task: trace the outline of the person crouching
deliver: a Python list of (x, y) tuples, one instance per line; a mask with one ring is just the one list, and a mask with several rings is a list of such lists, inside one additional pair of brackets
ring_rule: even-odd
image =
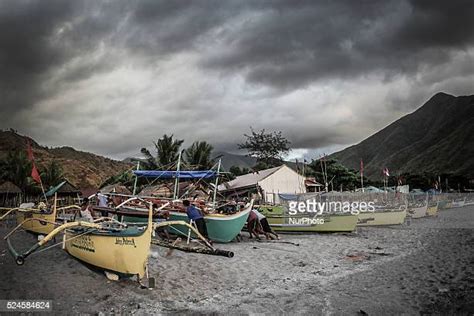
[(209, 237), (208, 235), (207, 228), (204, 217), (200, 210), (193, 205), (192, 206), (189, 200), (184, 200), (183, 202), (183, 206), (185, 207), (187, 215), (189, 220), (193, 220), (196, 225), (197, 229), (202, 236), (204, 236), (209, 242)]

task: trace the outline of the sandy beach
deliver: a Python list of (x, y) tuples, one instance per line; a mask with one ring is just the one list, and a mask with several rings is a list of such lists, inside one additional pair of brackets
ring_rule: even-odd
[[(101, 271), (93, 271), (57, 247), (31, 256), (23, 267), (16, 266), (6, 249), (6, 243), (2, 240), (0, 244), (0, 299), (50, 299), (54, 301), (54, 314), (108, 314), (112, 313), (144, 315), (149, 314), (188, 313), (209, 314), (275, 314), (368, 315), (399, 314), (414, 315), (425, 314), (451, 314), (472, 315), (474, 311), (474, 207), (464, 208), (441, 211), (438, 217), (415, 219), (401, 226), (358, 228), (356, 233), (343, 234), (283, 235), (282, 242), (258, 242), (244, 238), (243, 242), (217, 245), (219, 248), (234, 251), (234, 258), (228, 258), (174, 251), (171, 256), (166, 256), (168, 250), (153, 245), (150, 260), (151, 275), (156, 277), (156, 288), (152, 290), (141, 289), (131, 280), (115, 282), (107, 280)], [(14, 236), (15, 246), (24, 247), (34, 244), (35, 236), (24, 233)], [(9, 229), (2, 227), (0, 232), (3, 237)]]

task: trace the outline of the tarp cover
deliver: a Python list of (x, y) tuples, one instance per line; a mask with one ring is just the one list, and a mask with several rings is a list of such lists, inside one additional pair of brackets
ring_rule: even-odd
[(173, 171), (151, 170), (138, 170), (133, 173), (139, 177), (160, 178), (167, 179), (172, 178), (189, 179), (214, 178), (218, 175), (215, 171), (211, 170), (207, 170), (185, 171)]

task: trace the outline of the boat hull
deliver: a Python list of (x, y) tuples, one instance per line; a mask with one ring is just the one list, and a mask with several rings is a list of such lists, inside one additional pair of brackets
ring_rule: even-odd
[[(102, 269), (120, 274), (126, 276), (138, 275), (140, 279), (144, 277), (151, 243), (151, 229), (149, 227), (143, 231), (134, 231), (130, 233), (131, 228), (123, 232), (108, 234), (92, 233), (88, 234), (84, 234), (84, 230), (67, 229), (65, 232), (65, 250), (72, 256), (84, 262)], [(135, 227), (134, 230), (139, 230)]]
[[(55, 222), (56, 218), (56, 214), (52, 213), (53, 214), (47, 214), (32, 212), (18, 212), (16, 216), (17, 223), (19, 224), (23, 223), (22, 226), (23, 229), (32, 233), (46, 235), (53, 231), (56, 226), (51, 222)], [(25, 222), (23, 222), (28, 219), (32, 219)]]
[[(205, 216), (205, 220), (209, 238), (213, 241), (223, 243), (231, 242), (241, 231), (245, 224), (251, 208), (249, 207), (246, 209), (236, 214), (228, 215), (211, 214)], [(186, 213), (174, 212), (170, 212), (170, 221), (179, 220), (184, 221), (189, 223), (189, 221)], [(174, 233), (178, 232), (183, 235), (187, 236), (189, 229), (182, 226), (172, 226), (169, 232)]]
[(427, 210), (426, 211), (426, 215), (429, 216), (437, 216), (438, 214), (438, 208), (439, 210), (438, 202), (436, 205), (428, 206)]
[(404, 223), (407, 213), (406, 209), (402, 210), (388, 211), (363, 212), (358, 215), (358, 222), (357, 226), (376, 226), (395, 225), (399, 225)]
[(306, 224), (304, 223), (308, 216), (289, 216), (284, 214), (283, 207), (279, 206), (272, 206), (270, 207), (260, 206), (259, 211), (266, 216), (268, 222), (273, 230), (280, 232), (353, 232), (356, 228), (357, 222), (358, 220), (357, 215), (347, 214), (329, 214), (319, 215), (313, 218), (318, 224)]
[(414, 207), (409, 210), (409, 213), (412, 218), (419, 218), (426, 217), (427, 215), (427, 205), (420, 207)]

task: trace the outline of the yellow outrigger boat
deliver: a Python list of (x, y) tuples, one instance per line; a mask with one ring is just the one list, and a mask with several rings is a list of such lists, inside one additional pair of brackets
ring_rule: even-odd
[(57, 199), (55, 195), (53, 209), (48, 211), (45, 207), (34, 208), (30, 206), (20, 206), (16, 208), (12, 208), (8, 209), (4, 208), (7, 212), (0, 217), (0, 221), (1, 221), (11, 214), (16, 212), (16, 222), (22, 224), (21, 227), (25, 230), (35, 234), (46, 235), (52, 232), (59, 225), (57, 222), (58, 211), (64, 211), (70, 209), (80, 209), (79, 206), (74, 205), (57, 208)]
[(428, 216), (436, 216), (438, 215), (439, 203), (437, 201), (435, 205), (430, 205), (427, 207), (426, 214)]
[[(84, 262), (109, 272), (115, 273), (125, 276), (131, 276), (136, 275), (138, 280), (142, 279), (145, 275), (153, 228), (152, 217), (152, 207), (150, 204), (148, 222), (145, 227), (130, 227), (111, 218), (101, 218), (92, 222), (77, 221), (64, 224), (57, 227), (27, 251), (21, 254), (17, 253), (11, 244), (10, 237), (16, 229), (5, 237), (10, 251), (18, 265), (22, 265), (27, 257), (46, 244), (60, 233), (64, 231), (63, 248), (72, 256)], [(23, 223), (16, 227), (21, 227)]]
[[(27, 257), (45, 245), (60, 233), (64, 231), (64, 238), (62, 242), (63, 249), (72, 256), (83, 262), (120, 276), (127, 277), (136, 276), (142, 286), (141, 279), (148, 275), (147, 270), (148, 258), (154, 229), (165, 226), (178, 225), (185, 225), (207, 245), (212, 250), (206, 253), (231, 257), (233, 253), (227, 252), (212, 248), (206, 240), (194, 227), (183, 221), (173, 221), (158, 223), (152, 223), (153, 211), (152, 204), (137, 197), (136, 199), (149, 204), (148, 219), (146, 226), (130, 226), (108, 217), (103, 217), (91, 222), (78, 221), (66, 223), (59, 226), (25, 252), (19, 253), (15, 250), (10, 241), (11, 235), (25, 223), (20, 224), (5, 237), (10, 252), (18, 265), (23, 265)], [(42, 219), (28, 219), (25, 221), (34, 220), (38, 221)], [(162, 206), (162, 208), (166, 207), (169, 203)]]
[(394, 210), (389, 210), (369, 212), (361, 212), (358, 216), (358, 222), (357, 226), (377, 226), (398, 225), (403, 224), (407, 215), (407, 210), (405, 207), (404, 209)]

